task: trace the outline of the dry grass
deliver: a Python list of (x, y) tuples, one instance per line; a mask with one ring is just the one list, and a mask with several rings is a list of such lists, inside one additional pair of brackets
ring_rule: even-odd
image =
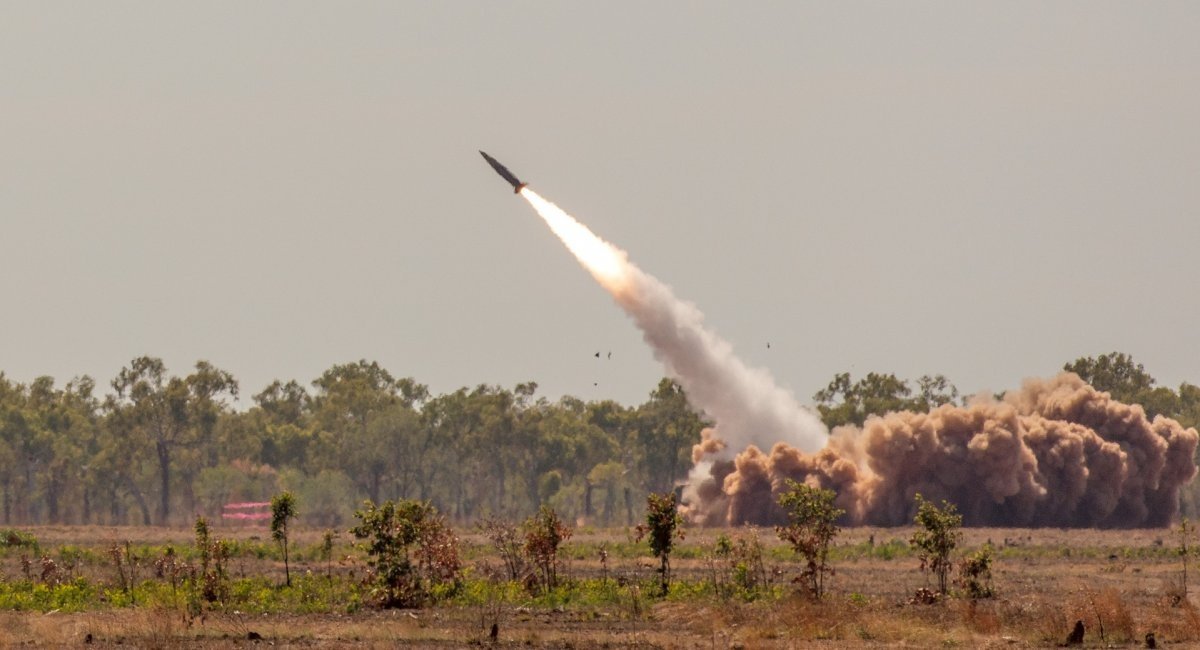
[[(1179, 558), (1171, 553), (1171, 531), (1095, 531), (966, 529), (965, 547), (975, 548), (990, 540), (996, 548), (993, 582), (998, 598), (975, 602), (953, 599), (929, 606), (908, 603), (915, 590), (929, 585), (912, 556), (884, 558), (854, 550), (908, 538), (912, 529), (847, 529), (837, 540), (849, 559), (835, 562), (829, 598), (819, 604), (800, 597), (751, 602), (700, 598), (663, 602), (627, 591), (611, 605), (551, 610), (500, 604), (344, 614), (250, 616), (233, 612), (213, 612), (191, 621), (170, 608), (131, 608), (80, 613), (0, 612), (0, 648), (31, 644), (49, 647), (81, 645), (89, 633), (100, 647), (244, 647), (251, 632), (280, 647), (457, 647), (488, 644), (491, 623), (499, 625), (498, 645), (588, 648), (662, 648), (935, 647), (1050, 647), (1063, 642), (1075, 620), (1084, 620), (1087, 645), (1136, 647), (1151, 630), (1161, 646), (1200, 644), (1200, 610), (1179, 592)], [(191, 544), (191, 529), (92, 527), (29, 528), (46, 550), (69, 544), (98, 549), (124, 539), (137, 544)], [(695, 552), (672, 562), (678, 580), (707, 580), (708, 569), (696, 550), (711, 546), (720, 530), (689, 531), (687, 542)], [(786, 585), (796, 570), (772, 532), (759, 531), (767, 551), (767, 568), (777, 585)], [(581, 532), (573, 544), (629, 543), (626, 530)], [(236, 558), (233, 573), (270, 574), (280, 569), (270, 559)], [(641, 565), (648, 558), (610, 560), (612, 575), (651, 576)], [(220, 538), (268, 540), (259, 528), (217, 529)], [(599, 564), (589, 556), (570, 562), (569, 575), (599, 575)], [(318, 544), (321, 530), (298, 531), (299, 545)], [(112, 580), (112, 569), (102, 564), (86, 569), (103, 580)], [(10, 552), (3, 566), (8, 579), (15, 577), (15, 554)], [(483, 542), (465, 534), (480, 555)]]

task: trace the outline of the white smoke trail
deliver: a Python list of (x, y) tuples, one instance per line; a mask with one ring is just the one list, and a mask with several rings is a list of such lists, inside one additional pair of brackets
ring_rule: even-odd
[[(668, 287), (627, 260), (627, 254), (599, 237), (562, 210), (526, 187), (520, 192), (580, 262), (632, 318), (668, 374), (683, 387), (692, 406), (714, 420), (720, 439), (729, 444), (712, 458), (726, 460), (751, 443), (766, 450), (779, 441), (812, 453), (824, 446), (829, 432), (813, 412), (803, 407), (763, 369), (750, 369), (735, 356), (731, 345), (703, 326), (703, 314), (694, 306), (675, 297)], [(693, 477), (704, 474), (711, 459), (693, 469)]]

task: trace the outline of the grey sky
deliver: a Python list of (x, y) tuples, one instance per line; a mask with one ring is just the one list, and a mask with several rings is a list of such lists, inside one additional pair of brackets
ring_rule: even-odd
[(133, 356), (155, 354), (181, 375), (201, 358), (235, 374), (248, 396), (276, 378), (310, 381), (332, 364), (366, 358), (442, 392), (466, 385), (537, 380), (544, 394), (641, 403), (663, 373), (633, 325), (475, 152), (484, 149), (698, 307), (750, 365), (766, 367), (804, 403), (837, 372), (945, 373), (963, 392), (1015, 388), (1025, 376), (1048, 376), (1076, 356), (1128, 351), (1165, 385), (1200, 381), (1200, 299), (1193, 260), (1200, 236), (1200, 3), (294, 3), (8, 3), (0, 4), (0, 276), (0, 369), (16, 380), (90, 373), (104, 386)]

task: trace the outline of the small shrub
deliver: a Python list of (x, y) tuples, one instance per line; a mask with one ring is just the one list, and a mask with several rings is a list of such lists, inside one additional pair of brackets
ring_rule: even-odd
[(499, 554), (504, 565), (507, 578), (514, 581), (521, 579), (527, 573), (524, 558), (522, 553), (523, 541), (518, 526), (503, 520), (489, 517), (477, 526)]
[(1128, 642), (1135, 639), (1135, 627), (1132, 617), (1120, 591), (1111, 587), (1095, 590), (1085, 586), (1080, 589), (1073, 601), (1070, 617), (1084, 620), (1089, 635), (1093, 634), (1103, 642)]
[(952, 566), (950, 556), (962, 538), (962, 516), (958, 514), (954, 505), (943, 500), (941, 508), (925, 500), (920, 494), (916, 494), (917, 513), (914, 519), (918, 528), (912, 535), (910, 543), (917, 550), (921, 565), (921, 570), (931, 572), (937, 577), (939, 594), (943, 595), (947, 593), (948, 574)]
[(194, 525), (196, 550), (201, 564), (199, 573), (194, 578), (199, 584), (201, 598), (208, 603), (212, 603), (225, 600), (228, 595), (228, 575), (226, 569), (226, 564), (230, 556), (230, 546), (222, 540), (212, 538), (207, 521), (204, 517), (198, 517)]
[(553, 589), (558, 585), (559, 548), (562, 543), (571, 537), (573, 531), (562, 522), (553, 508), (543, 505), (539, 510), (538, 514), (527, 519), (523, 526), (525, 539), (524, 550), (526, 556), (535, 569), (537, 582), (545, 592)]
[(789, 543), (795, 552), (804, 558), (805, 563), (799, 579), (814, 598), (820, 599), (824, 593), (825, 576), (834, 573), (828, 562), (829, 546), (840, 530), (835, 522), (845, 511), (833, 505), (837, 494), (830, 490), (816, 488), (788, 479), (787, 484), (788, 490), (779, 496), (779, 503), (787, 513), (790, 523), (776, 528), (778, 538)]
[(33, 534), (15, 529), (0, 529), (0, 546), (11, 548), (21, 548), (30, 549), (36, 552), (39, 548), (38, 540)]
[(763, 559), (764, 555), (764, 548), (756, 530), (748, 528), (745, 533), (736, 535), (732, 538), (724, 534), (719, 534), (715, 542), (710, 560), (710, 569), (713, 575), (712, 586), (721, 597), (737, 595), (747, 600), (755, 599), (769, 580)]
[(991, 581), (992, 577), (991, 568), (993, 553), (990, 545), (985, 545), (977, 551), (963, 558), (959, 565), (959, 573), (958, 584), (968, 598), (975, 599), (990, 598), (994, 596), (994, 592)]
[(288, 550), (288, 537), (290, 521), (297, 516), (294, 496), (286, 491), (272, 498), (271, 503), (271, 522), (270, 527), (273, 540), (279, 545), (285, 566), (285, 585), (290, 587), (291, 583)]
[(326, 564), (327, 581), (332, 582), (332, 565), (334, 545), (334, 541), (337, 535), (336, 531), (332, 529), (327, 529), (323, 534), (322, 538), (321, 553), (321, 558)]
[(649, 545), (654, 556), (660, 558), (660, 586), (664, 596), (668, 594), (670, 585), (670, 556), (676, 539), (682, 539), (683, 533), (680, 527), (682, 519), (678, 513), (675, 493), (659, 494), (650, 493), (647, 498), (646, 524), (637, 525), (637, 539), (639, 543), (644, 537), (649, 536)]
[(365, 539), (371, 572), (368, 579), (376, 584), (372, 594), (378, 604), (388, 607), (418, 606), (451, 593), (458, 587), (461, 576), (461, 564), (458, 553), (458, 539), (437, 510), (429, 503), (410, 500), (389, 501), (377, 507), (372, 501), (365, 501), (364, 508), (353, 513), (361, 523), (350, 531), (359, 539)]
[(131, 542), (127, 540), (122, 544), (111, 544), (108, 549), (108, 555), (112, 559), (117, 576), (117, 584), (125, 595), (132, 599), (133, 597), (132, 589), (137, 580), (137, 571), (139, 564), (133, 550)]

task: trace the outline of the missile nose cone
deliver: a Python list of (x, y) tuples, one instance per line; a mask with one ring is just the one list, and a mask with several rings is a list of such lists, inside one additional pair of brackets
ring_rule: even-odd
[(479, 152), (492, 168), (513, 187), (515, 192), (519, 193), (526, 184), (517, 179), (505, 166), (482, 150), (479, 150)]

